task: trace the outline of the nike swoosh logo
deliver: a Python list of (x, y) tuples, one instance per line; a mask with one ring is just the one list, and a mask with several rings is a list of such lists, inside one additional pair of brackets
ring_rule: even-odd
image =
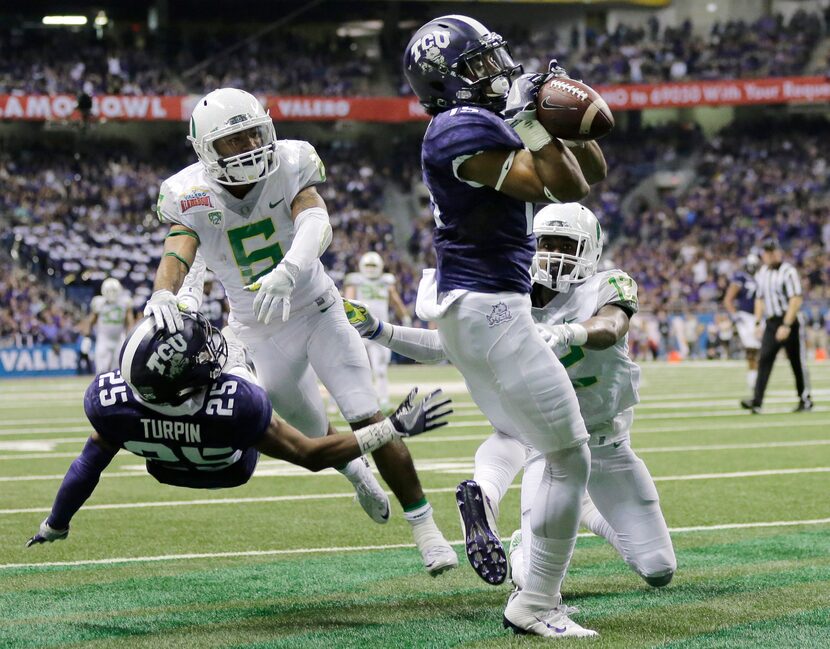
[(622, 442), (621, 441), (619, 442), (615, 442), (611, 445), (615, 448), (619, 448), (621, 446)]
[(274, 203), (270, 203), (269, 201), (269, 208), (273, 208), (272, 209), (284, 201), (284, 198)]
[(564, 106), (552, 104), (549, 101), (549, 97), (545, 97), (542, 102), (541, 107), (548, 110), (565, 110), (574, 111), (579, 109), (574, 106)]
[(549, 629), (553, 630), (557, 633), (563, 633), (567, 631), (567, 627), (556, 627), (541, 619), (536, 616), (534, 616), (537, 621), (545, 625)]

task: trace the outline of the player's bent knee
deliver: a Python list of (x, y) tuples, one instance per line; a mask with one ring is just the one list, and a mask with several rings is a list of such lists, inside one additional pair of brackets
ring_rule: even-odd
[(649, 554), (638, 561), (637, 571), (648, 585), (657, 588), (668, 585), (672, 579), (677, 566), (676, 559), (673, 549), (669, 547)]

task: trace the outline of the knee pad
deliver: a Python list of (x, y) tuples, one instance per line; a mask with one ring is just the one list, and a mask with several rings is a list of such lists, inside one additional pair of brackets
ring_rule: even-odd
[(672, 580), (676, 567), (676, 559), (672, 548), (664, 548), (659, 550), (649, 553), (639, 559), (636, 570), (648, 585), (657, 588), (668, 585)]

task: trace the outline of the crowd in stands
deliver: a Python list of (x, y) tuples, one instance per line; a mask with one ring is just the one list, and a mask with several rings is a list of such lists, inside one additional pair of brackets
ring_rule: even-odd
[[(310, 37), (297, 31), (283, 30), (250, 40), (250, 32), (217, 33), (199, 30), (181, 30), (173, 47), (142, 32), (109, 30), (100, 40), (92, 28), (82, 31), (35, 31), (0, 27), (0, 94), (160, 94), (165, 95), (202, 94), (223, 86), (241, 87), (255, 93), (345, 96), (389, 94), (397, 86), (402, 95), (411, 93), (401, 74), (399, 53), (381, 57), (382, 47), (335, 35), (334, 26), (309, 31)], [(569, 34), (504, 26), (516, 60), (523, 63), (527, 71), (544, 70), (549, 59), (556, 58), (576, 78), (583, 78), (592, 84), (627, 83), (794, 75), (803, 73), (815, 46), (826, 30), (823, 15), (799, 10), (786, 20), (781, 14), (768, 15), (754, 21), (736, 20), (716, 23), (708, 32), (697, 30), (687, 21), (676, 27), (662, 25), (653, 17), (645, 27), (618, 24), (612, 31), (574, 30)], [(409, 38), (410, 31), (400, 31), (400, 52)]]

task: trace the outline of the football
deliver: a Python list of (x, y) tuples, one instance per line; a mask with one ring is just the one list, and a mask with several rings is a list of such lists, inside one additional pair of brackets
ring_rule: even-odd
[(614, 118), (605, 100), (591, 87), (579, 81), (565, 77), (555, 77), (544, 83), (539, 90), (537, 97), (537, 119), (551, 135), (559, 138), (573, 140), (592, 140), (601, 138), (610, 133), (614, 126)]

